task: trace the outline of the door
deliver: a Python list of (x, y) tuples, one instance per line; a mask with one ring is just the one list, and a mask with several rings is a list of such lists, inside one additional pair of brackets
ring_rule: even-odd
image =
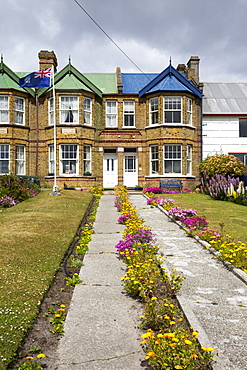
[(106, 153), (108, 154), (104, 154), (103, 161), (103, 187), (106, 188), (111, 188), (113, 189), (118, 183), (118, 177), (117, 158), (117, 154), (115, 153)]
[(138, 184), (138, 180), (137, 161), (137, 154), (134, 153), (124, 154), (124, 185), (128, 187), (134, 187)]

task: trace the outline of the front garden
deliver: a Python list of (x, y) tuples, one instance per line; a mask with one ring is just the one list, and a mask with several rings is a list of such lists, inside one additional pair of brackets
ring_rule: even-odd
[[(1, 254), (0, 271), (0, 288), (1, 292), (0, 313), (0, 369), (5, 370), (14, 358), (22, 341), (33, 324), (36, 317), (42, 300), (53, 280), (56, 273), (60, 268), (66, 252), (76, 233), (79, 225), (93, 197), (92, 193), (88, 192), (64, 191), (61, 197), (54, 197), (49, 195), (49, 191), (42, 191), (35, 197), (29, 196), (26, 200), (8, 208), (3, 208), (0, 214), (1, 220), (1, 241), (0, 250)], [(85, 232), (85, 238), (88, 238), (88, 228)], [(37, 356), (43, 354), (38, 352)]]

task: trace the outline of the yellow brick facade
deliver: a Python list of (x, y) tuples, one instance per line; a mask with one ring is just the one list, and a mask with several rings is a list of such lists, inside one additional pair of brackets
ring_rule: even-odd
[[(152, 186), (159, 186), (159, 180), (172, 178), (181, 179), (184, 187), (193, 189), (198, 183), (198, 168), (201, 158), (201, 97), (189, 91), (160, 91), (147, 93), (140, 97), (138, 94), (125, 94), (121, 92), (121, 78), (118, 68), (116, 81), (120, 92), (99, 94), (92, 90), (79, 88), (75, 89), (56, 89), (55, 107), (56, 129), (56, 175), (59, 188), (74, 186), (79, 184), (83, 187), (100, 186), (105, 185), (106, 176), (112, 176), (112, 187), (117, 184), (123, 184), (132, 187), (138, 184), (143, 187)], [(9, 171), (17, 174), (17, 156), (16, 145), (25, 147), (24, 170), (24, 175), (38, 176), (43, 184), (53, 185), (54, 177), (49, 168), (49, 151), (54, 142), (54, 126), (49, 121), (49, 101), (52, 97), (52, 90), (48, 89), (41, 94), (36, 93), (33, 97), (26, 91), (4, 89), (0, 87), (0, 101), (3, 96), (8, 97), (9, 123), (0, 122), (0, 145), (8, 145), (9, 151)], [(182, 103), (181, 112), (182, 118), (181, 123), (165, 123), (164, 114), (164, 97), (181, 98)], [(61, 123), (61, 97), (76, 97), (78, 104), (78, 122)], [(181, 149), (182, 156), (179, 160), (182, 171), (170, 173), (165, 171), (164, 161), (165, 145), (173, 145), (172, 150)], [(107, 127), (106, 117), (107, 113), (106, 106), (109, 101), (117, 103), (117, 123), (115, 127)], [(15, 124), (15, 97), (21, 97), (25, 101), (24, 124)], [(124, 127), (124, 102), (134, 102), (134, 126)], [(73, 173), (64, 173), (65, 163), (67, 159), (61, 158), (61, 148), (65, 153), (68, 149), (68, 156), (72, 155), (72, 149), (77, 150), (77, 157), (71, 159), (77, 170)], [(150, 125), (150, 98), (158, 98), (158, 124)], [(158, 173), (151, 173), (151, 166), (150, 149), (151, 145), (157, 147), (157, 163)], [(89, 98), (91, 103), (91, 125), (85, 124), (84, 119), (84, 101)], [(188, 124), (187, 100), (192, 102), (192, 122)], [(41, 53), (42, 59), (41, 66), (49, 66), (55, 59), (49, 54), (49, 63), (45, 64), (45, 53)], [(89, 164), (91, 168), (91, 176), (84, 175), (85, 163)], [(188, 161), (188, 150), (191, 150), (192, 157)], [(85, 158), (88, 154), (84, 150), (90, 150), (90, 157)], [(188, 167), (191, 160), (191, 170), (188, 174)], [(175, 162), (177, 158), (171, 158), (171, 162)], [(136, 184), (132, 183), (135, 175)], [(196, 73), (191, 72), (194, 79)], [(198, 92), (202, 88), (198, 84)]]

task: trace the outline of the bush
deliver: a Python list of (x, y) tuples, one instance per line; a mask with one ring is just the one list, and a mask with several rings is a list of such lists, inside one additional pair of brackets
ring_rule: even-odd
[(220, 174), (225, 176), (229, 176), (233, 177), (240, 176), (247, 173), (247, 167), (244, 163), (234, 156), (232, 155), (228, 155), (220, 154), (222, 155), (217, 155), (209, 157), (202, 161), (199, 167), (199, 171), (201, 176), (206, 171), (209, 177), (212, 177), (216, 175), (216, 174)]

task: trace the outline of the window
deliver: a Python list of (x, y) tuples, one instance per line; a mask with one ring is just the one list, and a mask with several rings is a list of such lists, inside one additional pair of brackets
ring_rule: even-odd
[(187, 102), (187, 119), (186, 123), (190, 125), (192, 125), (192, 99), (189, 99), (188, 97)]
[(181, 145), (175, 145), (169, 144), (171, 145), (165, 145), (164, 148), (164, 173), (181, 173)]
[(239, 159), (246, 165), (247, 165), (247, 153), (229, 153), (227, 154), (233, 155)]
[(61, 144), (60, 147), (60, 173), (63, 175), (76, 175), (78, 171), (77, 169), (78, 165), (78, 145), (68, 144)]
[(239, 137), (247, 137), (247, 119), (241, 119), (240, 117), (239, 122)]
[(157, 97), (155, 98), (150, 99), (150, 125), (158, 124), (158, 99)]
[(49, 174), (53, 174), (53, 176), (55, 172), (54, 168), (55, 170), (54, 163), (54, 145), (52, 144), (53, 145), (49, 145), (48, 149), (49, 151), (49, 155), (48, 172)]
[(124, 101), (124, 119), (123, 126), (126, 127), (134, 127), (135, 125), (135, 112), (134, 101)]
[(92, 111), (91, 104), (92, 106), (91, 102), (91, 99), (89, 98), (84, 98), (84, 124), (89, 125), (93, 124), (92, 123), (91, 116), (91, 109)]
[(78, 97), (70, 96), (62, 96), (60, 102), (60, 120), (61, 124), (65, 123), (66, 124), (78, 124)]
[(24, 99), (19, 97), (15, 97), (14, 104), (15, 102), (15, 123), (18, 124), (24, 125)]
[(8, 96), (0, 96), (0, 123), (4, 124), (5, 123), (9, 123), (9, 115), (8, 100)]
[(190, 175), (192, 174), (192, 147), (191, 145), (187, 145), (187, 169), (186, 173)]
[(158, 145), (152, 145), (150, 148), (150, 173), (153, 174), (158, 174)]
[(9, 171), (9, 166), (10, 152), (10, 148), (9, 144), (0, 144), (0, 173), (8, 173)]
[(49, 101), (49, 108), (48, 106), (49, 112), (49, 125), (54, 125), (54, 102), (53, 98), (50, 98)]
[(106, 104), (106, 127), (117, 127), (117, 102), (115, 101), (107, 101)]
[(165, 97), (164, 100), (164, 122), (167, 123), (181, 123), (181, 97)]
[(25, 175), (25, 146), (21, 145), (17, 145), (16, 148), (16, 174), (19, 175)]
[(91, 146), (89, 145), (85, 145), (84, 148), (84, 173), (89, 172), (87, 173), (91, 173)]

